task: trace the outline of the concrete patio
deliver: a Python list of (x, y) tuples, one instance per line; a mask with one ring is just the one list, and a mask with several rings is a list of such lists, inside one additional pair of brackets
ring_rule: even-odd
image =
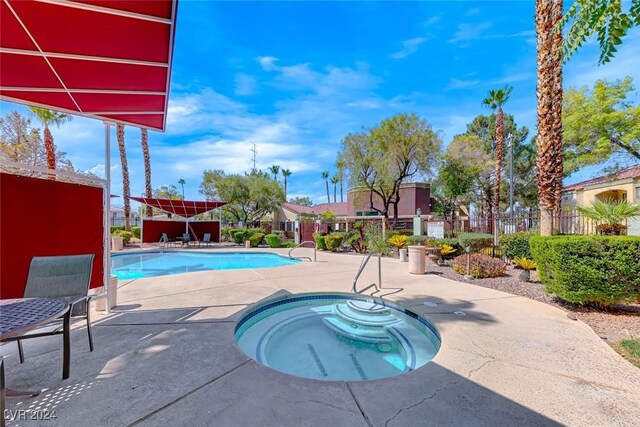
[[(561, 310), (532, 300), (430, 275), (409, 275), (406, 263), (383, 258), (383, 286), (405, 288), (388, 299), (409, 306), (432, 321), (442, 334), (442, 348), (434, 360), (424, 367), (403, 376), (366, 382), (320, 382), (279, 373), (250, 360), (235, 344), (233, 330), (242, 311), (256, 302), (279, 294), (318, 291), (348, 292), (362, 257), (318, 252), (318, 262), (270, 269), (212, 271), (119, 282), (118, 308), (111, 315), (93, 314), (95, 351), (89, 353), (85, 329), (80, 326), (73, 331), (71, 378), (61, 381), (61, 338), (56, 337), (25, 341), (26, 363), (19, 365), (15, 344), (3, 346), (8, 387), (23, 389), (47, 388), (40, 396), (29, 399), (8, 398), (7, 410), (45, 409), (56, 411), (56, 421), (8, 421), (7, 425), (123, 426), (127, 425), (206, 426), (336, 426), (507, 425), (640, 426), (640, 371), (616, 354), (585, 323), (570, 320)], [(361, 279), (362, 284), (376, 281), (376, 266), (370, 265)]]

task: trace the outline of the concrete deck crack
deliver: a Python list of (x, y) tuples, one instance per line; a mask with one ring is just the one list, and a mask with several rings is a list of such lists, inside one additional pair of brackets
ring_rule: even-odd
[(247, 364), (252, 360), (249, 359), (229, 370), (221, 374), (201, 385), (181, 396), (164, 405), (159, 408), (140, 418), (132, 423), (128, 424), (128, 427), (134, 426), (139, 424), (147, 420), (156, 414), (168, 408), (178, 402), (193, 394), (207, 386), (224, 377), (232, 373)]
[(346, 387), (349, 392), (365, 422), (366, 422), (369, 427), (373, 427), (373, 425), (366, 414), (364, 412), (358, 400), (352, 390), (349, 384), (350, 383), (345, 383)]
[(388, 427), (389, 424), (402, 413), (418, 406), (429, 400), (433, 399), (438, 393), (444, 390), (450, 386), (456, 384), (461, 380), (456, 380), (446, 384), (444, 387), (436, 389), (432, 394), (422, 399), (416, 403), (409, 406), (403, 408), (396, 412), (396, 414), (394, 415), (385, 422), (385, 427)]

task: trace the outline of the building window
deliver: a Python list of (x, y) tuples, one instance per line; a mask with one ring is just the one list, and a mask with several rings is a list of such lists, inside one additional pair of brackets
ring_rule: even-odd
[(638, 187), (636, 187), (636, 202), (640, 201), (640, 186)]

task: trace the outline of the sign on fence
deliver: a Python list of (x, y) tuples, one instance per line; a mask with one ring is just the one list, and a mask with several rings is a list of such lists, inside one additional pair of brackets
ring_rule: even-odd
[(445, 229), (444, 222), (440, 221), (435, 222), (429, 221), (427, 224), (427, 235), (432, 238), (444, 239), (444, 233)]

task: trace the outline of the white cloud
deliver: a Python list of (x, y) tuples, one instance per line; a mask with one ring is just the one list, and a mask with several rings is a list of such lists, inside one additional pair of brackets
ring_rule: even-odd
[(466, 12), (465, 16), (472, 16), (478, 14), (480, 11), (480, 9), (476, 7), (470, 9)]
[(403, 46), (401, 50), (390, 55), (391, 58), (399, 60), (399, 59), (403, 59), (412, 54), (416, 52), (421, 44), (425, 42), (429, 38), (425, 37), (419, 37), (407, 40), (402, 42)]
[(270, 56), (262, 56), (264, 57), (260, 57), (256, 58), (257, 60), (265, 71), (270, 71), (276, 68), (275, 63), (278, 59), (276, 57)]
[(437, 23), (441, 20), (441, 16), (436, 15), (431, 17), (424, 22), (423, 25), (428, 27)]
[(486, 30), (492, 27), (492, 22), (483, 22), (482, 23), (472, 24), (468, 24), (464, 23), (458, 25), (458, 28), (452, 39), (449, 40), (450, 43), (456, 43), (475, 40), (479, 39), (483, 34)]
[(450, 78), (450, 83), (443, 89), (446, 91), (459, 89), (471, 87), (479, 85), (481, 83), (480, 80), (475, 79), (473, 80), (462, 80), (454, 78)]
[(257, 82), (256, 78), (247, 74), (243, 73), (238, 73), (235, 78), (235, 88), (234, 92), (236, 95), (243, 96), (253, 95), (256, 91), (257, 87)]

